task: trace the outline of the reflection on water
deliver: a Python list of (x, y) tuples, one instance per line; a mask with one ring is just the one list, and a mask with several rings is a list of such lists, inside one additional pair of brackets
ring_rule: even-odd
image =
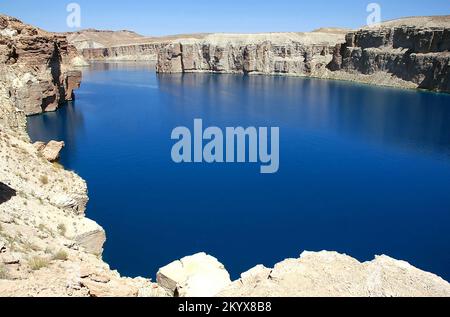
[[(105, 64), (97, 63), (84, 70), (82, 88), (76, 92), (77, 100), (57, 112), (29, 118), (29, 133), (34, 140), (58, 139), (67, 142), (61, 160), (67, 168), (75, 170), (88, 182), (90, 197), (87, 215), (104, 226), (108, 237), (103, 258), (114, 268), (129, 276), (152, 276), (159, 268), (177, 258), (203, 251), (218, 257), (235, 278), (242, 272), (259, 263), (270, 266), (287, 257), (297, 257), (302, 250), (334, 250), (352, 255), (360, 260), (371, 260), (375, 254), (385, 254), (408, 261), (418, 267), (450, 279), (450, 96), (446, 95), (357, 85), (343, 82), (296, 78), (205, 74), (157, 75), (152, 64)], [(280, 126), (280, 171), (273, 175), (260, 175), (259, 165), (243, 164), (209, 165), (205, 164), (177, 165), (170, 158), (172, 128), (181, 125), (191, 127), (195, 118), (202, 118), (205, 126)]]
[[(376, 88), (344, 82), (283, 77), (263, 76), (217, 75), (191, 74), (160, 74), (158, 78), (160, 89), (177, 97), (188, 103), (202, 97), (205, 112), (212, 106), (215, 112), (225, 112), (230, 111), (228, 103), (239, 100), (248, 115), (284, 122), (288, 120), (290, 124), (318, 130), (330, 130), (335, 133), (357, 138), (376, 143), (418, 151), (431, 151), (449, 157), (450, 153), (450, 96), (445, 94), (436, 94), (425, 92), (405, 91), (389, 88)], [(278, 110), (274, 115), (274, 107)], [(285, 104), (277, 107), (281, 103)]]

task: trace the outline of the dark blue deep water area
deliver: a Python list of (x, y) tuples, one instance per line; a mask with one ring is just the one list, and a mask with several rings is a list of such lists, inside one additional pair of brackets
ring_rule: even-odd
[[(60, 161), (67, 169), (74, 170), (88, 182), (90, 200), (86, 214), (105, 228), (107, 235), (104, 260), (124, 275), (154, 277), (159, 268), (179, 258), (203, 251), (217, 257), (234, 277), (258, 264), (270, 266), (288, 257), (298, 257), (302, 251), (330, 250), (348, 254), (362, 261), (372, 260), (375, 255), (385, 254), (450, 280), (450, 95), (376, 87), (336, 81), (283, 77), (199, 74), (158, 75), (151, 66), (143, 64), (99, 64), (84, 69), (82, 86), (76, 93), (76, 99), (56, 112), (28, 118), (28, 130), (33, 140), (63, 140), (66, 144)], [(193, 127), (194, 118), (202, 118), (204, 126), (233, 127), (280, 127), (280, 168), (277, 174), (260, 174), (260, 164), (175, 164), (171, 158), (171, 131), (178, 126)]]

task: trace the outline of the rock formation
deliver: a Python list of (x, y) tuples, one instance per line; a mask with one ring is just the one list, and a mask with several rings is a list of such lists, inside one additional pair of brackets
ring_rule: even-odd
[(29, 115), (56, 110), (60, 103), (72, 99), (74, 89), (78, 88), (81, 78), (81, 72), (72, 69), (71, 60), (78, 56), (76, 49), (68, 43), (64, 36), (52, 34), (22, 23), (16, 19), (5, 16), (0, 16), (0, 81), (8, 84), (3, 88), (18, 109)]
[(231, 283), (227, 272), (221, 263), (214, 258), (202, 253), (176, 261), (161, 269), (158, 273), (158, 284), (171, 296), (190, 297), (207, 296), (230, 297), (401, 297), (445, 297), (450, 296), (450, 284), (437, 276), (420, 270), (403, 261), (395, 260), (386, 256), (378, 256), (373, 261), (362, 263), (346, 255), (339, 254), (335, 252), (321, 251), (323, 252), (303, 252), (299, 259), (288, 259), (279, 263), (272, 269), (259, 265), (242, 274), (240, 279)]
[(311, 76), (320, 76), (326, 69), (326, 65), (332, 62), (334, 47), (346, 37), (341, 33), (326, 33), (314, 32), (312, 33), (280, 33), (245, 35), (241, 34), (219, 34), (209, 35), (200, 40), (185, 40), (166, 45), (159, 51), (157, 67), (157, 71), (161, 73), (196, 72), (239, 73), (254, 74), (279, 74)]
[(115, 46), (102, 48), (96, 48), (82, 49), (81, 51), (84, 59), (88, 60), (107, 61), (156, 61), (158, 52), (161, 49), (162, 45), (161, 43), (145, 43), (141, 44), (135, 44), (119, 46)]
[(161, 73), (204, 72), (284, 75), (305, 76), (333, 79), (350, 80), (373, 84), (409, 88), (420, 88), (438, 91), (450, 92), (450, 73), (449, 69), (450, 57), (450, 16), (401, 19), (385, 23), (377, 28), (366, 28), (345, 34), (340, 30), (324, 29), (309, 33), (236, 35), (237, 34), (221, 34), (209, 35), (201, 39), (174, 41), (162, 47), (158, 54), (157, 71)]
[(345, 43), (337, 45), (332, 62), (329, 66), (330, 71), (337, 71), (341, 70), (347, 73), (354, 74), (372, 75), (378, 73), (387, 73), (400, 79), (415, 84), (419, 88), (431, 90), (450, 92), (450, 27), (440, 27), (424, 28), (412, 26), (401, 26), (397, 27), (382, 27), (376, 30), (365, 29), (347, 34)]
[(145, 37), (134, 32), (125, 30), (119, 31), (107, 31), (91, 29), (87, 29), (76, 32), (64, 33), (67, 37), (69, 42), (75, 46), (84, 59), (91, 61), (149, 61), (156, 62), (157, 58), (158, 52), (164, 45), (178, 39), (197, 39), (202, 38), (206, 35), (204, 34), (177, 35), (161, 37)]
[(332, 252), (303, 252), (299, 259), (288, 259), (279, 263), (272, 269), (266, 268), (260, 265), (242, 274), (240, 279), (223, 289), (217, 296), (254, 297), (279, 296), (290, 297), (374, 297), (395, 297), (450, 296), (450, 284), (437, 276), (417, 269), (405, 262), (392, 259), (386, 256), (378, 256), (373, 261), (362, 263), (348, 256)]
[(157, 283), (166, 291), (168, 296), (191, 297), (211, 297), (215, 295), (221, 290), (231, 283), (230, 276), (221, 263), (215, 258), (204, 253), (200, 253), (189, 257), (186, 257), (178, 261), (175, 261), (160, 269), (157, 275)]
[(35, 142), (34, 145), (35, 147), (48, 161), (53, 162), (57, 161), (59, 159), (61, 150), (62, 150), (65, 145), (64, 142), (52, 141), (51, 141), (47, 143), (47, 144), (43, 142)]

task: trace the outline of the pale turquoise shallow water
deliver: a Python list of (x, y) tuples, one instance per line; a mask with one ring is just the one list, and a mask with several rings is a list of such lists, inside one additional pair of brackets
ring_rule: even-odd
[[(377, 254), (387, 254), (450, 280), (450, 95), (381, 88), (339, 82), (299, 78), (200, 74), (158, 76), (150, 66), (136, 64), (97, 64), (85, 70), (81, 89), (76, 92), (77, 101), (56, 112), (29, 118), (29, 132), (34, 140), (58, 139), (67, 142), (61, 160), (67, 168), (75, 170), (88, 181), (90, 200), (87, 215), (104, 226), (108, 236), (104, 256), (105, 260), (125, 275), (154, 276), (158, 268), (178, 258), (201, 251), (215, 255), (234, 276), (260, 263), (270, 266), (287, 257), (296, 257), (304, 250), (333, 250), (349, 254), (361, 260), (370, 260)], [(280, 126), (280, 171), (273, 175), (260, 175), (258, 164), (176, 165), (171, 160), (171, 130), (177, 126), (192, 126), (193, 118), (202, 118), (205, 126)]]

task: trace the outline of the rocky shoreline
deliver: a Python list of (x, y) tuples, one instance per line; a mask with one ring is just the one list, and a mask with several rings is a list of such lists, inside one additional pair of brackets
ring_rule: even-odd
[[(54, 162), (63, 144), (55, 142), (32, 144), (26, 132), (26, 116), (55, 110), (63, 103), (73, 98), (73, 90), (80, 86), (81, 72), (75, 68), (82, 60), (75, 49), (64, 36), (43, 31), (7, 16), (0, 15), (0, 235), (0, 296), (197, 296), (446, 296), (450, 296), (450, 284), (433, 274), (421, 271), (404, 262), (382, 256), (371, 262), (361, 263), (347, 256), (331, 252), (305, 253), (298, 259), (285, 260), (271, 269), (259, 266), (243, 274), (239, 281), (232, 282), (222, 263), (205, 254), (199, 254), (173, 262), (159, 271), (156, 284), (147, 278), (126, 278), (110, 268), (101, 258), (106, 235), (102, 227), (85, 216), (88, 199), (87, 183), (81, 178)], [(316, 49), (327, 52), (313, 58), (315, 65), (329, 62), (334, 41)]]
[(197, 34), (155, 38), (147, 38), (128, 31), (104, 32), (89, 30), (68, 34), (69, 42), (75, 45), (85, 59), (91, 61), (150, 61), (157, 62), (157, 71), (161, 73), (179, 73), (202, 72), (295, 76), (351, 81), (368, 84), (411, 89), (423, 89), (450, 93), (449, 61), (450, 16), (407, 18), (386, 22), (377, 27), (366, 27), (355, 31), (329, 28), (306, 33), (229, 34)]
[(329, 31), (325, 33), (320, 32), (285, 34), (274, 33), (249, 35), (225, 34), (215, 34), (199, 40), (182, 40), (163, 46), (158, 55), (157, 72), (162, 73), (177, 73), (200, 72), (283, 75), (336, 79), (403, 88), (420, 89), (445, 92), (450, 92), (450, 16), (400, 19), (382, 24), (375, 28), (366, 28), (346, 33)]

